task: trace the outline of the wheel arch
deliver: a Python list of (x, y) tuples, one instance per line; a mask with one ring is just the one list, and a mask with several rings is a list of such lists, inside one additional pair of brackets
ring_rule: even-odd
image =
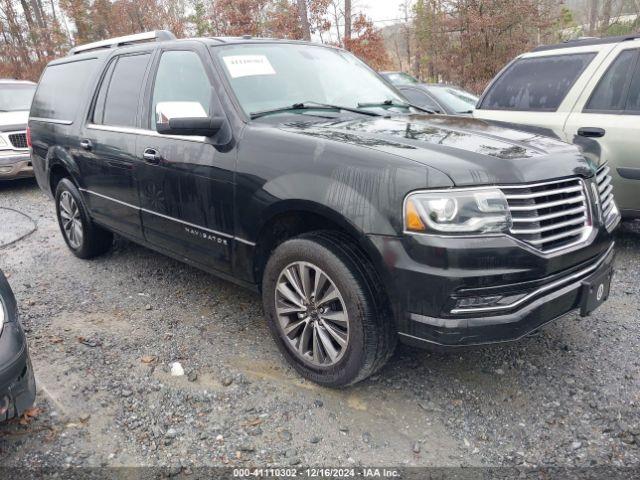
[(324, 205), (310, 201), (282, 201), (269, 210), (268, 214), (264, 215), (258, 229), (257, 240), (254, 252), (253, 275), (256, 283), (261, 286), (263, 272), (270, 255), (277, 246), (287, 240), (303, 234), (315, 231), (333, 231), (343, 235), (355, 245), (370, 264), (376, 277), (381, 283), (389, 300), (393, 311), (397, 311), (390, 301), (396, 297), (394, 284), (388, 270), (384, 266), (384, 262), (381, 253), (365, 232), (338, 212)]

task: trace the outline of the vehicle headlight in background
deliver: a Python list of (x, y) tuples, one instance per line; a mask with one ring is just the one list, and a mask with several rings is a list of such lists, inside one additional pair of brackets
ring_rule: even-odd
[(404, 231), (422, 233), (445, 233), (454, 234), (477, 233), (494, 233), (507, 231), (512, 225), (511, 217), (506, 199), (501, 190), (493, 188), (426, 192), (416, 192), (408, 195), (404, 204)]

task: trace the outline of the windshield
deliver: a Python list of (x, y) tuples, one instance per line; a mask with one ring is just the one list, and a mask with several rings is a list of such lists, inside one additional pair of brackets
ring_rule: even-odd
[(395, 72), (393, 73), (388, 73), (384, 74), (388, 81), (394, 85), (412, 85), (420, 83), (416, 78), (408, 74), (401, 72)]
[(468, 113), (474, 109), (478, 100), (478, 97), (468, 92), (457, 88), (444, 86), (430, 86), (429, 91), (435, 96), (437, 100), (445, 104), (456, 113)]
[(4, 84), (0, 84), (0, 111), (8, 112), (13, 111), (25, 111), (30, 109), (31, 103), (35, 90), (35, 85)]
[(404, 100), (390, 88), (365, 64), (348, 52), (326, 47), (291, 44), (269, 44), (263, 45), (248, 44), (215, 47), (215, 51), (239, 102), (247, 114), (292, 106), (301, 103), (311, 103), (337, 105), (355, 109), (360, 108), (365, 104), (368, 109), (388, 101), (404, 105)]

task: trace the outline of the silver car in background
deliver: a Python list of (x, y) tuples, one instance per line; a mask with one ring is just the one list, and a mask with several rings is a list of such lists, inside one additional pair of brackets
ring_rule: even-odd
[(0, 180), (7, 180), (33, 176), (33, 169), (31, 164), (26, 131), (29, 110), (36, 86), (34, 82), (9, 79), (0, 79)]

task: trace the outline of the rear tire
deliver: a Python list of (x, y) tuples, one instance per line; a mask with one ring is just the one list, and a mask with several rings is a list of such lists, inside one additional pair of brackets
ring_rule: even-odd
[(55, 194), (55, 200), (58, 223), (63, 237), (67, 245), (74, 255), (83, 259), (90, 259), (105, 253), (111, 248), (113, 241), (113, 234), (93, 222), (90, 216), (79, 191), (72, 181), (67, 178), (63, 178), (57, 183)]
[(393, 353), (397, 337), (394, 323), (385, 301), (385, 297), (371, 265), (361, 252), (347, 237), (334, 232), (313, 232), (287, 241), (278, 246), (267, 262), (262, 283), (264, 309), (272, 335), (283, 355), (302, 376), (319, 384), (330, 387), (342, 387), (356, 383), (366, 378), (383, 366)]

